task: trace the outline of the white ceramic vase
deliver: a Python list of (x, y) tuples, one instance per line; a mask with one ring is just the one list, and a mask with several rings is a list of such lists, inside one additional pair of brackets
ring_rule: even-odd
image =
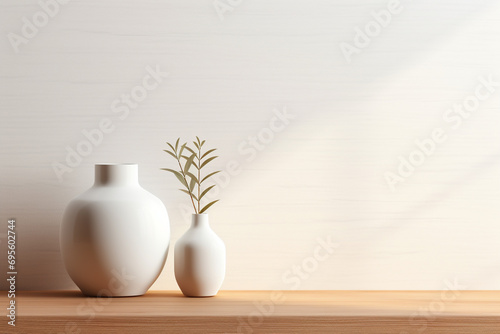
[(167, 257), (170, 239), (170, 229), (167, 211), (161, 200), (149, 193), (138, 184), (138, 164), (97, 164), (95, 168), (95, 182), (92, 187), (69, 203), (64, 214), (60, 238), (63, 258), (68, 274), (86, 296), (135, 296), (145, 294), (161, 273)]
[(208, 214), (193, 214), (191, 226), (188, 230), (176, 243), (174, 253), (174, 268), (176, 280), (183, 294), (189, 297), (206, 297), (213, 296), (217, 294), (223, 282), (225, 276), (226, 260), (226, 251), (225, 244), (209, 226), (209, 218)]

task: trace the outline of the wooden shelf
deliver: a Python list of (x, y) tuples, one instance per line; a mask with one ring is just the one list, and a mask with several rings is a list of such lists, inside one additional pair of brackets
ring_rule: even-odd
[[(386, 334), (427, 333), (477, 334), (500, 333), (500, 291), (389, 291), (222, 291), (214, 298), (185, 298), (180, 292), (164, 291), (152, 291), (141, 297), (99, 299), (82, 296), (79, 291), (40, 291), (36, 292), (19, 292), (16, 297), (17, 314), (15, 328), (7, 325), (7, 318), (3, 316), (0, 332), (15, 333), (310, 333), (382, 333)], [(5, 293), (0, 300), (4, 313), (8, 300)]]

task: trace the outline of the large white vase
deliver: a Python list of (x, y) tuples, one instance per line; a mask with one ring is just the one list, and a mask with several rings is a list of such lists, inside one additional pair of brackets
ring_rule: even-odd
[(170, 229), (167, 211), (161, 200), (149, 193), (138, 184), (138, 164), (96, 164), (95, 169), (95, 183), (91, 188), (70, 202), (65, 211), (60, 236), (62, 254), (68, 274), (85, 295), (94, 296), (135, 296), (145, 294), (161, 273), (167, 257), (170, 239)]
[(174, 253), (174, 268), (176, 280), (183, 294), (189, 297), (206, 297), (213, 296), (217, 294), (223, 282), (225, 276), (226, 260), (226, 250), (224, 242), (220, 239), (210, 227), (208, 214), (193, 214), (191, 226), (188, 230), (176, 243)]

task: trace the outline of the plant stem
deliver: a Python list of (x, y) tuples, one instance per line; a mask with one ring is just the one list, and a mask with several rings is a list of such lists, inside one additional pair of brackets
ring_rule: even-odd
[(200, 204), (201, 198), (200, 200), (201, 177), (201, 159), (200, 161), (201, 155), (201, 146), (199, 146), (198, 158), (198, 183), (199, 181), (198, 186), (198, 213), (200, 210)]
[[(193, 198), (192, 193), (190, 188), (189, 190), (189, 183), (188, 183), (183, 169), (179, 158), (177, 158), (177, 159), (179, 166), (181, 172), (184, 180), (186, 184), (189, 192), (192, 204), (194, 208), (196, 214), (198, 214), (199, 210), (199, 206), (197, 211)], [(197, 203), (199, 204), (199, 202)]]

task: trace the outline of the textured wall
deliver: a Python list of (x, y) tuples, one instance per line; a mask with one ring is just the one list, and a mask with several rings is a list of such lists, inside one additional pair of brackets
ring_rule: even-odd
[[(92, 185), (94, 162), (138, 162), (142, 185), (163, 200), (170, 214), (173, 243), (188, 228), (187, 197), (178, 191), (175, 178), (158, 169), (174, 165), (163, 151), (166, 141), (200, 135), (221, 151), (217, 166), (227, 172), (219, 181), (221, 202), (211, 209), (212, 226), (228, 245), (228, 270), (223, 289), (440, 289), (456, 281), (470, 289), (500, 289), (500, 134), (498, 127), (500, 120), (500, 5), (498, 1), (353, 1), (349, 0), (239, 1), (116, 1), (76, 0), (55, 6), (53, 1), (42, 0), (51, 16), (43, 14), (41, 5), (35, 0), (5, 0), (0, 3), (0, 154), (0, 266), (5, 273), (7, 218), (16, 217), (18, 240), (18, 289), (74, 288), (61, 263), (57, 233), (66, 202)], [(154, 289), (175, 289), (172, 252)], [(105, 132), (95, 145), (87, 146), (84, 132), (101, 127)], [(142, 78), (155, 71), (156, 81)], [(79, 158), (67, 152), (80, 149)], [(126, 103), (126, 94), (137, 97)]]

